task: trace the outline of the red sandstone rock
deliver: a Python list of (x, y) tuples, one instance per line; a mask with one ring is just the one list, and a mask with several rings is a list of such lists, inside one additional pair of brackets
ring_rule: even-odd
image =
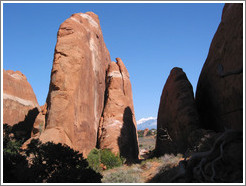
[(47, 104), (44, 105), (40, 107), (41, 109), (41, 110), (37, 116), (33, 125), (32, 134), (31, 132), (31, 137), (35, 137), (38, 136), (38, 138), (45, 129), (45, 116), (47, 112)]
[(80, 13), (74, 14), (61, 24), (57, 36), (57, 44), (56, 44), (49, 91), (47, 99), (47, 125), (45, 131), (41, 134), (40, 138), (43, 142), (50, 141), (64, 143), (81, 152), (86, 156), (96, 145), (97, 141), (97, 135), (100, 117), (101, 117), (104, 104), (105, 80), (106, 71), (110, 62), (110, 56), (104, 42), (102, 33), (99, 22), (98, 16), (91, 12), (85, 13), (86, 14)]
[(202, 124), (202, 127), (206, 129), (211, 129), (217, 131), (223, 131), (227, 129), (236, 129), (243, 130), (243, 4), (236, 3), (234, 4), (225, 4), (223, 11), (222, 19), (220, 24), (210, 46), (209, 53), (200, 75), (196, 93), (196, 101), (198, 110)]
[(110, 63), (109, 70), (107, 76), (107, 97), (102, 119), (101, 130), (99, 138), (100, 148), (102, 149), (106, 148), (111, 149), (115, 154), (119, 153), (123, 156), (129, 161), (134, 161), (138, 159), (138, 152), (139, 154), (138, 145), (137, 135), (136, 128), (136, 124), (134, 110), (131, 85), (128, 72), (125, 66), (120, 58), (117, 58), (117, 63), (113, 62)]
[(189, 147), (190, 143), (188, 139), (192, 131), (198, 128), (199, 123), (198, 116), (195, 104), (193, 90), (192, 86), (181, 68), (173, 68), (170, 73), (165, 85), (161, 96), (158, 114), (157, 123), (157, 131), (156, 152), (158, 155), (162, 155), (165, 153), (170, 153), (179, 152), (184, 153), (187, 149)]
[(33, 125), (35, 119), (39, 112), (39, 106), (35, 95), (31, 86), (28, 82), (25, 76), (21, 72), (17, 71), (15, 72), (11, 70), (6, 70), (8, 71), (3, 70), (3, 124), (7, 124), (12, 126), (11, 132), (14, 134), (15, 138), (20, 139), (26, 140), (30, 138)]
[(4, 125), (5, 123), (12, 126), (19, 123), (20, 122), (24, 121), (29, 111), (39, 107), (36, 97), (31, 86), (27, 80), (24, 74), (23, 74), (19, 71), (13, 72), (15, 71), (9, 70), (5, 71), (3, 68), (3, 121)]
[(148, 134), (149, 130), (147, 127), (146, 129), (144, 129), (143, 135), (144, 137)]

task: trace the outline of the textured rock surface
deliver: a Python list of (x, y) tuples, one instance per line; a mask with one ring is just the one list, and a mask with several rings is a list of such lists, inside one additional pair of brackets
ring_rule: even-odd
[(236, 4), (225, 4), (221, 22), (213, 39), (211, 44), (208, 56), (202, 70), (197, 87), (196, 98), (197, 106), (203, 128), (219, 131), (223, 131), (226, 129), (236, 129), (243, 130), (243, 4)]
[(37, 116), (33, 125), (32, 134), (31, 132), (31, 137), (33, 137), (40, 136), (43, 131), (44, 131), (45, 127), (45, 116), (47, 112), (47, 104), (44, 105), (40, 107), (41, 110)]
[(41, 134), (40, 138), (43, 142), (50, 141), (65, 143), (86, 155), (96, 146), (98, 127), (104, 104), (105, 80), (106, 71), (111, 60), (107, 49), (104, 42), (102, 33), (97, 15), (91, 12), (85, 13), (86, 14), (80, 13), (74, 14), (62, 23), (57, 34), (57, 44), (56, 44), (49, 91), (47, 99), (47, 118), (45, 131)]
[(193, 90), (192, 86), (181, 68), (173, 68), (170, 73), (165, 85), (161, 96), (158, 114), (157, 123), (157, 131), (156, 152), (159, 156), (165, 153), (181, 152), (183, 153), (187, 148), (190, 142), (189, 142), (188, 138), (191, 132), (198, 128), (199, 123), (197, 111), (195, 105)]
[(3, 68), (3, 124), (7, 124), (13, 126), (12, 131), (15, 135), (16, 138), (21, 138), (28, 139), (30, 136), (34, 121), (39, 112), (39, 106), (35, 95), (32, 88), (24, 74), (19, 71), (15, 72), (11, 70), (5, 71)]
[(38, 108), (39, 106), (35, 95), (31, 86), (27, 80), (24, 74), (23, 74), (19, 71), (13, 72), (15, 71), (9, 70), (5, 71), (3, 68), (3, 123), (6, 123), (12, 126), (19, 123), (19, 122), (24, 121), (26, 116), (27, 116), (29, 111), (37, 107)]
[(102, 119), (100, 128), (101, 132), (100, 131), (99, 138), (100, 148), (107, 148), (111, 149), (115, 153), (119, 153), (123, 156), (129, 161), (133, 161), (138, 159), (138, 144), (136, 126), (135, 116), (134, 112), (132, 92), (131, 85), (128, 72), (125, 66), (120, 58), (117, 58), (117, 63), (113, 62), (110, 63), (109, 70), (107, 76), (107, 97)]

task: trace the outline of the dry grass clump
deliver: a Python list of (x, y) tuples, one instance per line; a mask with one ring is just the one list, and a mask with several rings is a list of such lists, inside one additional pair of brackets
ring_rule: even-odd
[(142, 171), (138, 166), (134, 165), (129, 167), (125, 166), (124, 166), (107, 171), (104, 171), (103, 176), (102, 182), (105, 183), (141, 183), (144, 181), (141, 179), (141, 175)]
[(138, 164), (134, 164), (130, 166), (128, 166), (124, 165), (124, 166), (105, 171), (103, 173), (103, 177), (102, 182), (105, 183), (143, 183), (148, 182), (157, 174), (162, 170), (164, 169), (168, 170), (178, 165), (178, 162), (183, 159), (183, 157), (180, 153), (176, 156), (172, 154), (170, 155), (167, 154), (163, 156), (162, 157), (149, 159), (145, 160)]

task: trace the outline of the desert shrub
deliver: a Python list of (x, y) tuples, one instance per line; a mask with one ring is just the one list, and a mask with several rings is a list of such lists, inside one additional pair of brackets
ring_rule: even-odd
[(118, 171), (105, 175), (102, 180), (103, 183), (137, 183), (141, 182), (139, 175), (133, 174), (134, 173), (130, 170), (118, 170)]
[(102, 167), (100, 167), (100, 161), (101, 163), (100, 155), (101, 157), (100, 153), (101, 153), (99, 149), (98, 149), (95, 148), (91, 150), (87, 157), (87, 162), (88, 160), (89, 165), (94, 171), (98, 172), (102, 171)]
[(118, 167), (122, 165), (122, 160), (119, 155), (116, 155), (112, 153), (109, 149), (104, 149), (102, 150), (101, 151), (101, 163), (102, 163), (107, 166), (107, 169), (110, 169), (114, 167)]
[(137, 131), (138, 137), (143, 137), (144, 131), (145, 130), (139, 130)]
[(20, 148), (22, 145), (23, 142), (24, 141), (20, 140), (15, 139), (15, 137), (13, 133), (11, 132), (12, 128), (12, 127), (6, 124), (4, 124), (3, 129), (3, 152), (6, 153), (13, 155), (15, 155), (19, 153), (20, 149)]
[(97, 173), (92, 169), (88, 166), (88, 163), (78, 151), (75, 151), (69, 147), (65, 145), (59, 144), (55, 144), (50, 142), (42, 144), (38, 139), (32, 140), (28, 146), (26, 150), (21, 150), (20, 147), (21, 142), (15, 141), (17, 140), (13, 138), (13, 134), (9, 135), (9, 131), (7, 127), (4, 132), (3, 159), (3, 182), (8, 183), (44, 183), (48, 182), (55, 183), (89, 183), (87, 182), (97, 183), (101, 182), (102, 174)]
[(102, 171), (102, 169), (101, 164), (105, 165), (107, 170), (112, 168), (121, 166), (125, 160), (118, 155), (116, 155), (113, 153), (108, 149), (96, 149), (96, 148), (92, 150), (91, 151), (88, 155), (87, 159), (90, 167), (94, 169), (94, 170), (98, 172)]
[(28, 175), (28, 163), (25, 156), (21, 155), (20, 153), (20, 149), (22, 142), (15, 139), (13, 133), (11, 133), (11, 127), (5, 124), (3, 127), (3, 177), (3, 182), (6, 183), (20, 183), (27, 182), (27, 177), (25, 173), (23, 176), (23, 172), (27, 173)]
[(83, 157), (82, 153), (75, 151), (68, 146), (60, 144), (55, 144), (50, 142), (42, 143), (36, 139), (32, 140), (25, 151), (26, 154), (31, 162), (30, 167), (32, 171), (30, 182), (37, 182), (60, 183), (97, 183), (101, 182), (102, 176), (98, 173), (97, 173), (92, 169), (88, 166), (88, 162)]
[[(16, 154), (5, 152), (3, 152), (3, 182), (6, 183), (19, 183), (28, 182), (29, 179), (28, 179), (30, 172), (30, 171), (28, 167), (28, 163), (25, 156), (22, 155), (18, 153)], [(22, 173), (24, 172), (25, 174)]]

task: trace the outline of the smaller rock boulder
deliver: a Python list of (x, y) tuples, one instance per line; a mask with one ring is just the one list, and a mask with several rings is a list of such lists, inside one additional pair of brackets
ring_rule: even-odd
[(7, 124), (12, 126), (12, 131), (15, 135), (16, 138), (28, 139), (31, 135), (33, 124), (39, 112), (40, 108), (33, 90), (31, 86), (27, 80), (26, 76), (19, 71), (5, 70), (3, 68), (3, 124)]
[(143, 137), (147, 136), (147, 135), (149, 131), (149, 129), (147, 127), (145, 130), (144, 128)]

